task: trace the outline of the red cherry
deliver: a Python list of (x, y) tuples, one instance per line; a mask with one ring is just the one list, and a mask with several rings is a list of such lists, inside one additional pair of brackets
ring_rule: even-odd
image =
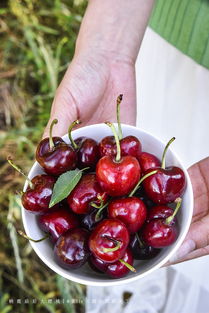
[(134, 197), (128, 197), (130, 198), (118, 199), (114, 200), (109, 204), (108, 209), (108, 217), (111, 218), (116, 218), (121, 220), (126, 226), (130, 233), (134, 233), (138, 231), (144, 223), (146, 219), (147, 214), (147, 210), (145, 205), (141, 199)]
[(150, 153), (144, 152), (142, 152), (138, 158), (138, 160), (140, 164), (142, 172), (143, 173), (145, 173), (148, 169), (152, 169), (156, 167), (160, 167), (161, 165), (160, 160), (154, 155)]
[(154, 206), (150, 209), (148, 213), (147, 220), (149, 221), (153, 219), (156, 219), (161, 218), (165, 219), (173, 214), (173, 209), (165, 205), (157, 205), (159, 206)]
[(99, 144), (99, 149), (100, 157), (107, 156), (116, 156), (117, 149), (116, 148), (114, 136), (107, 136), (103, 138)]
[(71, 212), (69, 212), (69, 210), (65, 208), (59, 208), (58, 210), (39, 216), (38, 221), (38, 223), (41, 229), (45, 232), (50, 234), (53, 242), (55, 243), (62, 234), (64, 233), (68, 230), (75, 228), (79, 226), (79, 221), (76, 215)]
[(129, 243), (129, 234), (127, 229), (125, 225), (120, 221), (116, 219), (105, 219), (98, 224), (94, 229), (91, 234), (89, 240), (89, 247), (94, 256), (108, 263), (112, 263), (123, 257), (126, 249)]
[(100, 204), (101, 200), (98, 199), (102, 199), (105, 203), (107, 199), (107, 193), (101, 189), (101, 188), (96, 178), (95, 174), (85, 174), (81, 179), (74, 189), (67, 198), (67, 201), (69, 206), (72, 210), (74, 212), (78, 214), (86, 214), (89, 212), (90, 208), (90, 203), (93, 202), (96, 204)]
[(141, 142), (134, 136), (127, 136), (120, 140), (121, 154), (123, 156), (131, 155), (132, 156), (138, 159), (139, 159), (140, 155), (141, 155), (142, 147)]
[(51, 125), (50, 130), (50, 137), (42, 140), (39, 144), (36, 151), (36, 159), (38, 162), (44, 169), (46, 173), (51, 175), (58, 176), (63, 173), (76, 167), (77, 157), (76, 153), (72, 147), (66, 143), (65, 143), (63, 139), (59, 137), (52, 137), (52, 131), (53, 125), (57, 123), (57, 120), (54, 120)]
[(130, 156), (126, 156), (121, 158), (120, 153), (120, 147), (118, 137), (114, 125), (110, 123), (106, 123), (112, 130), (115, 136), (117, 147), (117, 154), (116, 158), (108, 156), (106, 156), (100, 159), (97, 164), (96, 171), (97, 180), (102, 188), (104, 190), (111, 196), (122, 196), (128, 194), (138, 182), (141, 173), (139, 164), (136, 158)]
[(87, 230), (80, 228), (76, 228), (69, 230), (66, 232), (61, 236), (59, 238), (54, 248), (54, 252), (56, 261), (64, 268), (69, 269), (76, 269), (80, 267), (86, 262), (88, 258), (90, 253), (89, 254), (88, 243), (89, 233)]
[(172, 202), (183, 194), (186, 186), (186, 180), (185, 175), (182, 169), (176, 166), (172, 166), (165, 168), (165, 155), (167, 150), (169, 146), (175, 138), (173, 137), (168, 143), (165, 148), (163, 153), (162, 164), (161, 168), (156, 167), (148, 170), (146, 174), (153, 170), (157, 170), (157, 173), (151, 176), (144, 180), (143, 185), (145, 192), (150, 199), (155, 203), (160, 204), (164, 204)]
[(156, 218), (147, 222), (144, 226), (142, 230), (142, 238), (145, 243), (146, 244), (155, 248), (162, 248), (170, 245), (176, 241), (178, 234), (178, 227), (177, 223), (175, 219), (175, 216), (181, 204), (181, 199), (179, 198), (175, 200), (177, 203), (176, 208), (172, 215), (164, 219), (162, 218)]
[(22, 198), (22, 204), (26, 210), (30, 211), (31, 213), (42, 214), (52, 210), (56, 207), (55, 206), (49, 209), (49, 205), (52, 194), (53, 188), (56, 180), (54, 177), (47, 175), (37, 175), (31, 180), (32, 186), (29, 185), (26, 191), (26, 192), (23, 193)]
[[(123, 257), (119, 260), (113, 263), (107, 263), (91, 255), (89, 260), (89, 264), (93, 270), (105, 273), (109, 276), (113, 278), (119, 278), (123, 277), (129, 273), (130, 269), (123, 263), (126, 263), (132, 267), (133, 263), (133, 258), (132, 253), (130, 249), (127, 249)], [(133, 271), (135, 271), (134, 268)]]
[(96, 141), (90, 138), (80, 137), (75, 140), (75, 143), (78, 147), (77, 151), (78, 163), (78, 168), (81, 169), (88, 167), (91, 169), (95, 169), (97, 161), (98, 161), (99, 157), (99, 149), (98, 145)]

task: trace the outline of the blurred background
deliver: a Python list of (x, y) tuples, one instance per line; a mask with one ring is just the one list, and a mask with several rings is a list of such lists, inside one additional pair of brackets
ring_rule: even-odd
[(13, 170), (6, 161), (7, 156), (11, 155), (15, 162), (27, 173), (34, 161), (34, 152), (48, 119), (52, 100), (56, 89), (73, 55), (75, 42), (79, 27), (87, 2), (83, 0), (46, 0), (42, 1), (32, 0), (13, 0), (7, 1), (1, 0), (0, 9), (0, 138), (0, 228), (0, 313), (16, 312), (20, 313), (47, 312), (55, 313), (64, 312), (68, 313), (79, 312), (84, 312), (85, 287), (81, 285), (68, 281), (57, 275), (44, 265), (32, 250), (29, 243), (16, 233), (16, 229), (23, 229), (21, 217), (20, 197), (18, 193), (22, 188), (25, 179)]

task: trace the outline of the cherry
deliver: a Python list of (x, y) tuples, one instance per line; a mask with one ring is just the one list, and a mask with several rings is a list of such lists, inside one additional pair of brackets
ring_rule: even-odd
[(173, 214), (173, 209), (165, 205), (157, 205), (159, 206), (154, 206), (149, 210), (147, 218), (147, 221), (149, 221), (153, 219), (157, 219), (161, 218), (165, 219)]
[(171, 245), (176, 239), (178, 235), (178, 230), (177, 223), (174, 218), (177, 213), (182, 201), (181, 198), (177, 198), (176, 201), (177, 204), (175, 209), (172, 215), (166, 218), (156, 218), (151, 220), (146, 223), (145, 224), (142, 230), (142, 238), (145, 243), (146, 244), (155, 248), (162, 248)]
[(146, 173), (148, 173), (153, 170), (157, 170), (156, 174), (149, 177), (143, 182), (143, 186), (145, 191), (147, 195), (154, 203), (159, 204), (164, 204), (172, 202), (178, 197), (182, 195), (185, 189), (186, 184), (186, 180), (185, 175), (182, 169), (176, 166), (172, 166), (165, 168), (165, 155), (167, 150), (169, 146), (175, 138), (173, 137), (168, 143), (165, 148), (163, 154), (162, 160), (162, 164), (161, 168), (157, 167), (147, 170)]
[(31, 181), (18, 166), (15, 165), (10, 157), (8, 157), (8, 163), (16, 170), (22, 175), (23, 175), (28, 183), (28, 186), (26, 191), (21, 193), (22, 197), (21, 195), (22, 204), (24, 208), (32, 213), (41, 214), (45, 213), (50, 210), (50, 211), (56, 209), (56, 205), (49, 209), (49, 205), (54, 185), (56, 181), (56, 178), (52, 176), (46, 175), (44, 174), (35, 176)]
[(160, 160), (154, 155), (150, 153), (146, 152), (143, 152), (139, 155), (138, 160), (139, 162), (141, 167), (142, 173), (145, 173), (148, 169), (152, 169), (156, 167), (160, 167), (161, 165)]
[(136, 157), (139, 161), (140, 154), (141, 156), (142, 147), (141, 142), (134, 136), (127, 136), (120, 140), (121, 154), (123, 156), (132, 155), (130, 156)]
[(141, 238), (140, 237), (136, 232), (135, 234), (131, 236), (130, 243), (129, 245), (132, 251), (134, 259), (141, 260), (145, 260), (154, 258), (160, 251), (160, 249), (157, 249), (150, 246), (145, 245)]
[(39, 226), (44, 232), (49, 233), (53, 242), (55, 243), (62, 234), (68, 230), (78, 227), (80, 223), (79, 222), (78, 217), (67, 209), (63, 207), (64, 208), (59, 208), (58, 210), (39, 216), (38, 221)]
[[(52, 132), (53, 126), (58, 122), (55, 118), (52, 122), (50, 129), (50, 137), (42, 140), (39, 144), (36, 151), (36, 159), (38, 162), (44, 169), (46, 173), (51, 175), (58, 176), (63, 173), (69, 170), (76, 168), (77, 158), (76, 152), (74, 150), (69, 144), (65, 143), (61, 137), (52, 137)], [(74, 121), (73, 126), (78, 123), (78, 121)]]
[(94, 203), (100, 205), (101, 201), (105, 202), (107, 199), (107, 193), (101, 189), (101, 188), (96, 178), (96, 175), (92, 173), (84, 175), (83, 176), (79, 182), (74, 189), (67, 198), (67, 201), (69, 206), (72, 210), (74, 212), (78, 214), (85, 214), (89, 212), (90, 208), (90, 203), (94, 202)]
[(99, 147), (97, 142), (93, 139), (84, 137), (80, 137), (78, 138), (74, 141), (71, 136), (69, 136), (71, 141), (71, 143), (74, 148), (77, 152), (77, 156), (78, 160), (77, 164), (79, 169), (82, 169), (88, 167), (91, 169), (95, 169), (96, 165), (97, 162), (100, 156), (99, 151)]
[(134, 272), (136, 272), (136, 270), (132, 267), (133, 263), (133, 258), (132, 253), (130, 249), (127, 249), (123, 257), (119, 260), (113, 263), (107, 263), (97, 258), (93, 255), (90, 256), (89, 260), (89, 264), (92, 269), (96, 271), (105, 273), (109, 276), (113, 278), (119, 278), (123, 277), (128, 274), (130, 270)]
[(112, 263), (120, 259), (124, 254), (129, 243), (129, 234), (127, 229), (124, 223), (119, 220), (115, 219), (105, 219), (99, 223), (93, 230), (90, 236), (89, 241), (89, 246), (90, 250), (94, 255), (96, 257), (108, 263)]
[(111, 218), (116, 218), (121, 220), (126, 226), (130, 233), (134, 233), (139, 230), (144, 223), (146, 219), (147, 213), (147, 209), (143, 201), (140, 199), (136, 197), (128, 197), (130, 198), (118, 199), (114, 200), (109, 204), (108, 209), (108, 217)]
[(107, 156), (116, 156), (117, 150), (116, 148), (114, 136), (107, 136), (103, 138), (99, 144), (99, 149), (100, 157)]
[(114, 125), (110, 123), (106, 123), (112, 130), (115, 136), (117, 147), (117, 154), (116, 158), (109, 156), (105, 156), (100, 159), (97, 164), (96, 169), (96, 173), (97, 179), (100, 184), (101, 188), (107, 192), (111, 196), (122, 196), (127, 194), (131, 191), (138, 181), (141, 173), (139, 164), (136, 158), (130, 156), (126, 156), (121, 158), (120, 151), (120, 147), (118, 137)]
[(86, 262), (88, 258), (90, 253), (88, 247), (88, 243), (89, 233), (87, 230), (80, 228), (76, 228), (69, 230), (59, 237), (54, 248), (54, 250), (55, 258), (59, 265), (67, 269), (76, 269), (80, 267)]

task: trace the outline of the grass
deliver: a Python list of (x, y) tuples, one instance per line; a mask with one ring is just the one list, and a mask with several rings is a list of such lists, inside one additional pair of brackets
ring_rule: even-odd
[[(85, 287), (66, 280), (48, 269), (39, 259), (32, 250), (29, 243), (17, 235), (16, 228), (22, 229), (20, 206), (20, 198), (16, 192), (22, 189), (24, 179), (10, 167), (6, 160), (7, 156), (11, 155), (18, 165), (28, 172), (34, 160), (34, 151), (49, 117), (51, 103), (56, 89), (73, 55), (75, 41), (86, 5), (86, 0), (56, 0), (52, 1), (28, 0), (12, 0), (8, 1), (2, 0), (0, 6), (0, 32), (1, 36), (0, 47), (0, 175), (0, 227), (1, 231), (0, 242), (0, 313), (16, 312), (20, 313), (25, 312), (33, 313), (37, 312), (68, 313), (84, 312)], [(79, 299), (79, 303), (75, 303), (74, 299)]]

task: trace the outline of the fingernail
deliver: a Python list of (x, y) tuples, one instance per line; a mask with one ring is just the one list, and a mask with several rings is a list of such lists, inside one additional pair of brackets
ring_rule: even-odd
[(190, 239), (186, 241), (185, 241), (181, 246), (177, 252), (169, 259), (169, 262), (174, 263), (178, 261), (179, 261), (185, 257), (196, 248), (196, 245), (194, 241)]

